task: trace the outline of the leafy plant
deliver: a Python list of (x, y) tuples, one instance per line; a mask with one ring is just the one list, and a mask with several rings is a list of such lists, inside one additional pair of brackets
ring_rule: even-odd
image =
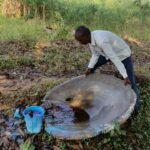
[(20, 146), (20, 150), (35, 150), (35, 146), (31, 144), (31, 141), (29, 139), (27, 140), (22, 144)]
[(63, 150), (67, 150), (66, 145), (63, 141), (60, 145), (60, 149)]
[(53, 136), (49, 134), (47, 132), (43, 134), (42, 139), (43, 141), (47, 140), (48, 142), (52, 142), (54, 140)]

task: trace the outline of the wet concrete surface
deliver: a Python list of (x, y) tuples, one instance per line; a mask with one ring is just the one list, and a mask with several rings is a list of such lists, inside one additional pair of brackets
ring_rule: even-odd
[[(96, 135), (102, 132), (107, 132), (113, 128), (115, 122), (120, 124), (124, 122), (130, 115), (133, 110), (135, 104), (136, 96), (130, 86), (125, 86), (123, 82), (119, 79), (109, 75), (99, 74), (94, 74), (87, 77), (83, 76), (76, 77), (61, 84), (55, 87), (47, 93), (44, 99), (46, 105), (50, 105), (50, 104), (55, 102), (58, 104), (65, 104), (69, 105), (73, 108), (75, 108), (71, 106), (79, 106), (77, 110), (72, 109), (72, 111), (69, 109), (67, 111), (67, 120), (69, 117), (69, 122), (62, 121), (58, 124), (50, 124), (46, 119), (46, 131), (51, 134), (59, 138), (64, 139), (77, 139), (88, 138)], [(86, 93), (93, 93), (91, 102), (90, 103), (90, 107), (86, 107)], [(75, 116), (78, 117), (77, 122), (75, 120)], [(59, 115), (65, 117), (64, 114)], [(91, 97), (91, 95), (87, 95), (87, 96)], [(86, 121), (82, 121), (85, 119), (86, 117)], [(80, 93), (84, 93), (83, 95)], [(73, 114), (73, 111), (75, 115)]]

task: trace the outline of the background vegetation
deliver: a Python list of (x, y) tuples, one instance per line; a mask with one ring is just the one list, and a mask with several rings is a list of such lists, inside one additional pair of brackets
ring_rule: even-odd
[[(0, 0), (1, 9), (1, 13), (4, 17), (0, 17), (0, 40), (18, 39), (25, 38), (47, 39), (68, 38), (72, 38), (72, 33), (71, 31), (79, 25), (84, 24), (88, 26), (92, 29), (100, 29), (111, 30), (123, 36), (129, 36), (143, 40), (150, 40), (150, 28), (149, 30), (150, 22), (150, 1), (148, 0), (94, 0), (58, 0)], [(53, 30), (53, 34), (49, 35), (43, 32), (43, 29), (45, 28)], [(15, 19), (19, 17), (21, 19)], [(6, 19), (5, 17), (10, 18)]]

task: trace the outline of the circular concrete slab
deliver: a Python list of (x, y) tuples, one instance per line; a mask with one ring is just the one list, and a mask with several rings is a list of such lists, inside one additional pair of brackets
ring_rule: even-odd
[(45, 103), (51, 103), (55, 101), (57, 103), (66, 103), (66, 99), (72, 95), (78, 92), (87, 91), (91, 90), (94, 94), (94, 99), (92, 103), (92, 107), (85, 109), (85, 110), (90, 116), (90, 120), (85, 122), (77, 123), (70, 122), (68, 123), (52, 124), (49, 122), (49, 118), (46, 118), (46, 126), (45, 128), (47, 132), (58, 138), (63, 139), (79, 139), (90, 138), (97, 135), (101, 133), (105, 133), (109, 131), (114, 128), (116, 124), (121, 124), (125, 122), (129, 117), (133, 110), (136, 102), (136, 96), (132, 89), (131, 89), (130, 85), (126, 86), (125, 87), (123, 81), (115, 77), (110, 75), (98, 74), (93, 74), (87, 77), (83, 76), (78, 76), (55, 87), (47, 93), (44, 99)]

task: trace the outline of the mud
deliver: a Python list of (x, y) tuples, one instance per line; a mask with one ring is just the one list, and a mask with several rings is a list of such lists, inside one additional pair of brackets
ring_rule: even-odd
[(94, 92), (89, 90), (87, 91), (77, 92), (77, 93), (66, 99), (66, 100), (71, 107), (75, 108), (79, 108), (83, 109), (92, 107), (92, 104), (94, 96)]
[(70, 107), (68, 104), (64, 103), (56, 103), (58, 104), (50, 103), (51, 107), (46, 110), (45, 118), (48, 119), (50, 124), (52, 125), (61, 124), (78, 123), (84, 122), (89, 120), (89, 118), (90, 118), (88, 114), (85, 110), (80, 108)]

